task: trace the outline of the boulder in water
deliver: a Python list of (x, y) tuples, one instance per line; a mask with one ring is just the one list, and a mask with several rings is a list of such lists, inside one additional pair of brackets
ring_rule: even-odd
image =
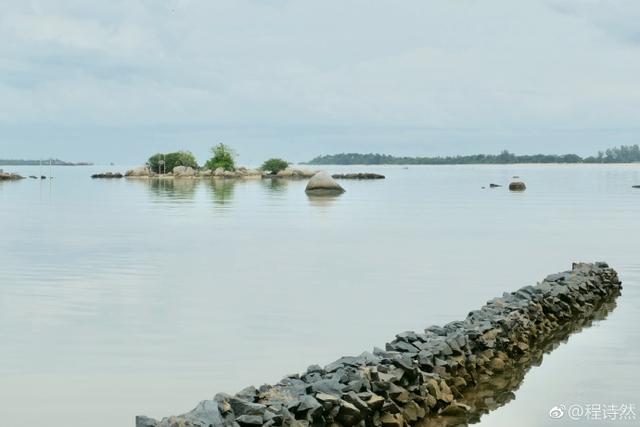
[(330, 194), (340, 194), (345, 191), (327, 172), (321, 171), (312, 176), (307, 185), (305, 191), (309, 194), (317, 195)]
[(520, 181), (514, 181), (509, 184), (509, 190), (512, 191), (522, 191), (526, 190), (526, 186), (524, 182)]

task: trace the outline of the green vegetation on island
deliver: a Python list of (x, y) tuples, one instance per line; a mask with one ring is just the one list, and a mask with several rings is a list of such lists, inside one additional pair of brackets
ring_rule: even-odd
[(580, 163), (627, 163), (640, 162), (640, 145), (623, 146), (608, 149), (604, 152), (599, 152), (596, 156), (582, 157), (576, 154), (567, 154), (559, 155), (549, 154), (517, 155), (505, 150), (496, 155), (488, 154), (481, 154), (461, 156), (431, 157), (400, 157), (389, 155), (373, 153), (366, 154), (356, 153), (345, 153), (319, 156), (306, 163), (310, 165), (393, 165), (448, 165), (471, 164), (501, 164), (534, 163), (544, 164), (549, 163), (563, 163), (567, 164)]
[(197, 170), (198, 166), (196, 158), (190, 151), (179, 151), (165, 154), (159, 153), (149, 157), (148, 164), (151, 170), (156, 173), (164, 173), (172, 171), (175, 166), (182, 166), (191, 167)]
[(236, 155), (235, 151), (228, 146), (221, 143), (211, 149), (213, 157), (206, 162), (205, 167), (210, 170), (215, 170), (222, 167), (225, 171), (235, 171), (235, 159)]
[(286, 169), (290, 163), (282, 159), (278, 158), (271, 158), (264, 162), (260, 169), (265, 172), (273, 174), (276, 174), (281, 171)]

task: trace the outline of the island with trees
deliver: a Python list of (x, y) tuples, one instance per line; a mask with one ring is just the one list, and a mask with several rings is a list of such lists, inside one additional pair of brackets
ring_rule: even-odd
[(603, 163), (607, 164), (640, 162), (640, 146), (636, 144), (629, 146), (624, 145), (599, 152), (596, 156), (582, 157), (576, 154), (549, 154), (517, 155), (506, 150), (497, 155), (491, 154), (460, 155), (456, 156), (420, 157), (403, 157), (374, 153), (365, 154), (359, 153), (345, 153), (319, 156), (303, 164), (314, 165), (451, 165), (476, 164), (549, 164), (553, 163), (566, 164), (582, 163), (593, 164)]

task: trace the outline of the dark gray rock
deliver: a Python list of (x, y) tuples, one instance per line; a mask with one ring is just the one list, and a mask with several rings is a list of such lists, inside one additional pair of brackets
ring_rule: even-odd
[(524, 182), (520, 181), (514, 181), (509, 184), (509, 190), (512, 191), (522, 191), (526, 190), (526, 186)]

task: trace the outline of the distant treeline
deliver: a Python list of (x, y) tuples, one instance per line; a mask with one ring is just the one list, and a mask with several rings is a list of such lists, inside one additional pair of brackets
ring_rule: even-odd
[(59, 159), (33, 160), (0, 159), (0, 166), (29, 166), (48, 165), (50, 164), (56, 166), (88, 166), (93, 165), (93, 163), (85, 162), (80, 162), (76, 163), (63, 161)]
[(640, 145), (624, 146), (610, 148), (603, 152), (599, 152), (596, 156), (582, 157), (576, 154), (569, 154), (557, 155), (551, 154), (517, 155), (505, 150), (496, 155), (488, 154), (481, 154), (461, 156), (431, 157), (400, 157), (389, 155), (373, 153), (366, 154), (354, 153), (347, 153), (319, 156), (306, 163), (313, 165), (375, 165), (390, 164), (413, 165), (447, 165), (470, 164), (505, 164), (528, 163), (537, 163), (542, 164), (551, 163), (627, 163), (640, 162)]

